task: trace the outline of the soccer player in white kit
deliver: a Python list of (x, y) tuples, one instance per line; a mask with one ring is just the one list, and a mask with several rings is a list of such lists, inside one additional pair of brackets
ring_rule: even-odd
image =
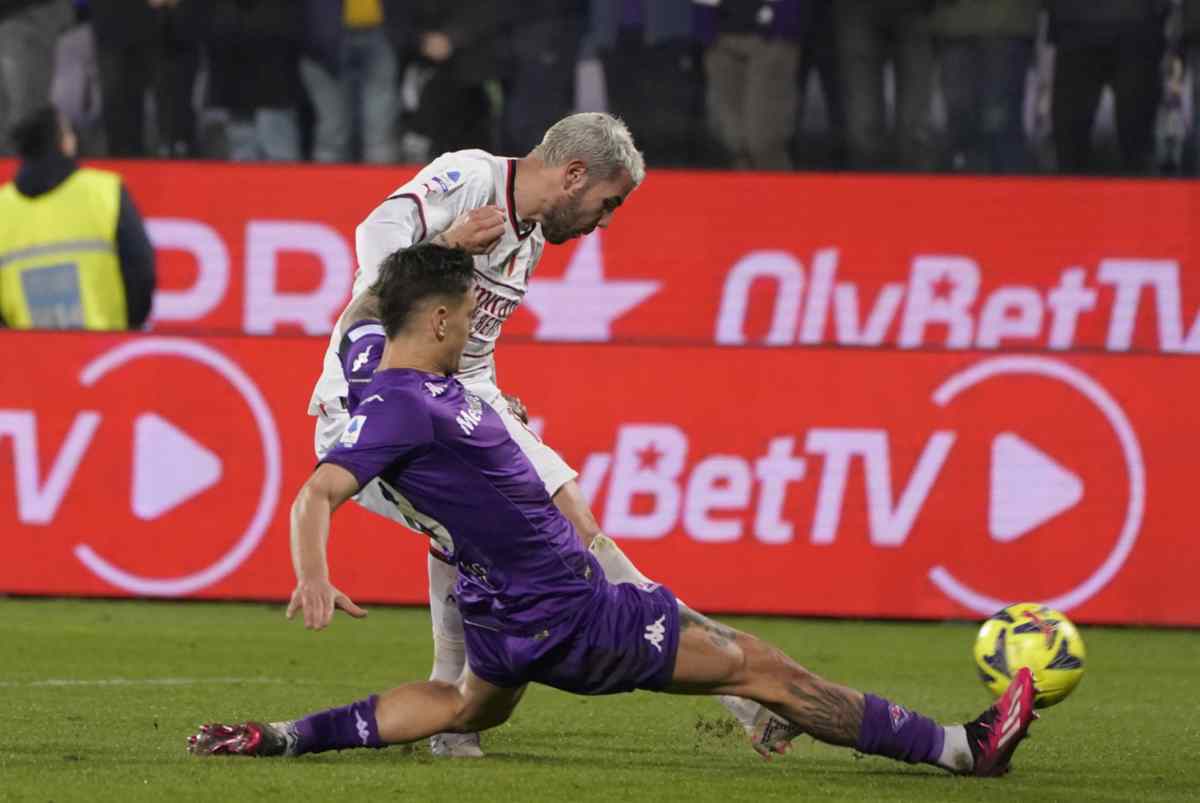
[[(578, 473), (526, 426), (524, 409), (518, 400), (504, 395), (498, 387), (494, 354), (503, 323), (521, 302), (546, 242), (560, 244), (609, 225), (618, 206), (645, 178), (644, 161), (624, 123), (605, 113), (580, 113), (561, 119), (546, 132), (543, 142), (524, 158), (502, 158), (478, 149), (442, 154), (389, 196), (356, 228), (357, 269), (351, 301), (335, 326), (308, 412), (318, 417), (315, 444), (319, 460), (338, 443), (350, 419), (347, 407), (348, 384), (338, 352), (350, 326), (363, 318), (379, 317), (370, 289), (384, 258), (396, 250), (430, 241), (474, 254), (477, 304), (457, 379), (498, 413), (506, 428), (534, 467), (558, 509), (572, 522), (612, 582), (649, 582), (600, 529), (575, 479)], [(431, 680), (457, 681), (466, 663), (462, 622), (452, 594), (457, 574), (448, 543), (407, 504), (372, 481), (355, 498), (360, 505), (430, 537), (429, 590), (435, 654)], [(774, 748), (786, 724), (757, 704), (732, 698), (721, 699), (753, 737), (760, 752)], [(430, 740), (435, 755), (481, 756), (477, 734), (441, 734)]]

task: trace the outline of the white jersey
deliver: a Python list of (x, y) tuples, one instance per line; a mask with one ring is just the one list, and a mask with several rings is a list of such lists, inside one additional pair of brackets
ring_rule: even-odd
[[(466, 384), (483, 380), (495, 382), (494, 351), (503, 324), (522, 301), (532, 274), (546, 243), (538, 224), (523, 224), (517, 219), (514, 194), (517, 164), (515, 159), (498, 157), (481, 150), (463, 150), (438, 157), (376, 207), (356, 229), (356, 252), (358, 264), (351, 297), (356, 298), (375, 282), (381, 261), (393, 251), (429, 240), (447, 229), (461, 213), (494, 204), (506, 211), (506, 230), (491, 254), (475, 256), (477, 306), (457, 377)], [(309, 414), (318, 415), (322, 407), (341, 408), (347, 395), (347, 385), (338, 355), (340, 320), (329, 340), (322, 373), (309, 404)]]

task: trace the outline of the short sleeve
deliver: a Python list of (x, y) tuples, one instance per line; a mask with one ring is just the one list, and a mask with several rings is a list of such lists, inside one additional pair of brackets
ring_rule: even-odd
[(376, 321), (364, 321), (356, 324), (347, 331), (339, 344), (338, 355), (344, 377), (347, 383), (347, 410), (353, 411), (360, 402), (365, 390), (374, 379), (374, 373), (380, 362), (386, 342), (385, 332), (381, 324)]
[(361, 487), (386, 471), (399, 470), (418, 456), (433, 442), (432, 422), (428, 411), (417, 397), (394, 391), (383, 390), (367, 396), (355, 411), (335, 446), (320, 462), (337, 465), (351, 472)]

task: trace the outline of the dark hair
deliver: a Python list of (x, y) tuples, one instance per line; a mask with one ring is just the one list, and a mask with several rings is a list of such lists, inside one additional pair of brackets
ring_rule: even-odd
[(19, 156), (24, 159), (38, 159), (59, 151), (63, 132), (60, 114), (54, 106), (48, 104), (40, 107), (20, 120), (12, 127), (11, 138)]
[(427, 243), (395, 251), (386, 257), (381, 264), (378, 278), (370, 290), (379, 298), (381, 320), (388, 338), (394, 337), (406, 324), (412, 312), (422, 301), (433, 296), (459, 298), (471, 288), (473, 283), (474, 261), (466, 252)]

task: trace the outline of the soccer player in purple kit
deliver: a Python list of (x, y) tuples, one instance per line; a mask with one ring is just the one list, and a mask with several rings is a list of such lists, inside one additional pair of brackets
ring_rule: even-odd
[(586, 549), (493, 408), (454, 379), (475, 306), (472, 261), (465, 254), (432, 244), (396, 251), (384, 261), (375, 288), (388, 341), (383, 358), (337, 446), (327, 454), (298, 495), (292, 510), (292, 555), (298, 583), (288, 607), (289, 618), (299, 612), (310, 629), (325, 628), (338, 608), (358, 617), (366, 614), (330, 582), (326, 551), (332, 512), (374, 478), (433, 535), (450, 543), (458, 570), (456, 593), (465, 626), (468, 668), (457, 683), (433, 680), (410, 683), (347, 705), (280, 722), (209, 723), (189, 738), (189, 751), (199, 755), (293, 756), (313, 752), (414, 742), (440, 732), (476, 732), (501, 724), (510, 716), (530, 681), (581, 694), (607, 694), (641, 689), (680, 694), (736, 695), (757, 702), (820, 741), (913, 763), (926, 763), (959, 773), (993, 777), (1009, 770), (1009, 759), (1035, 717), (1032, 675), (1022, 668), (998, 702), (969, 724), (945, 726), (888, 700), (825, 680), (760, 639), (716, 623), (679, 604), (669, 588), (651, 583), (610, 584), (595, 556)]

